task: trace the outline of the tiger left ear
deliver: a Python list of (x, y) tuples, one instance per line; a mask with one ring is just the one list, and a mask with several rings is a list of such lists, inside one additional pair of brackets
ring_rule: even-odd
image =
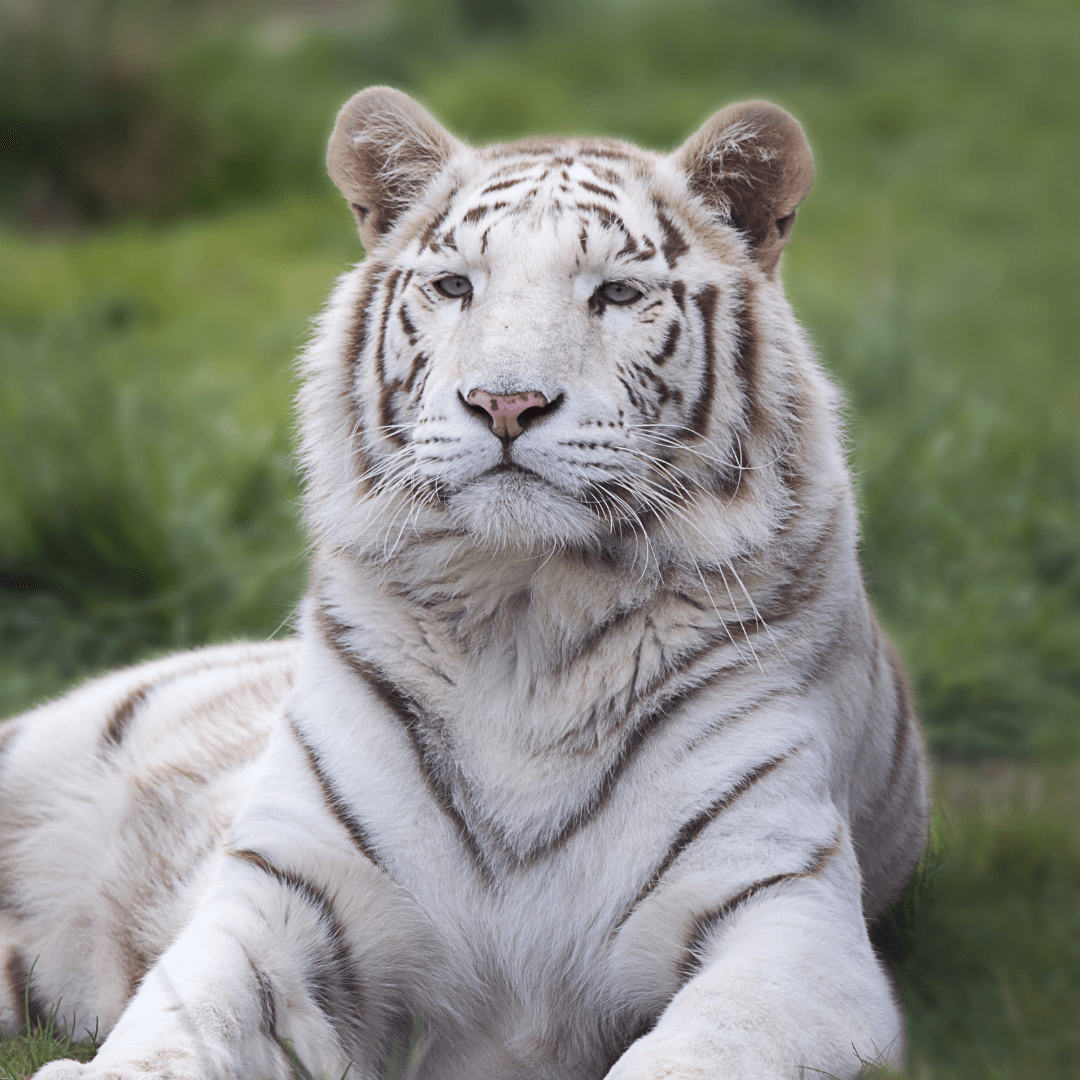
[(356, 219), (362, 243), (369, 252), (462, 146), (428, 112), (406, 95), (390, 87), (375, 86), (358, 92), (341, 108), (328, 146), (327, 167), (332, 180), (348, 201)]
[(751, 101), (728, 106), (715, 114), (673, 154), (674, 163), (685, 172), (690, 189), (748, 238), (753, 256), (766, 273), (772, 273), (789, 238), (797, 207), (809, 191), (814, 175), (813, 155), (800, 125), (785, 111), (766, 101)]

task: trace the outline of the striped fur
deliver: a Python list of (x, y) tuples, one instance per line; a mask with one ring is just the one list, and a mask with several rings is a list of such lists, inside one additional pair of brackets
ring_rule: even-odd
[[(112, 675), (0, 728), (0, 928), (6, 953), (0, 1020), (9, 1031), (60, 999), (62, 1015), (110, 1034), (94, 1064), (47, 1065), (42, 1078), (342, 1076), (375, 1080), (412, 1044), (410, 1077), (633, 1080), (857, 1074), (862, 1060), (902, 1061), (902, 1020), (865, 929), (897, 894), (923, 848), (927, 807), (922, 739), (903, 670), (868, 604), (856, 557), (856, 515), (838, 420), (839, 401), (784, 299), (776, 264), (813, 169), (797, 124), (762, 102), (726, 109), (669, 157), (603, 139), (540, 139), (477, 150), (461, 145), (402, 94), (375, 88), (345, 106), (330, 146), (330, 171), (353, 209), (369, 258), (340, 280), (304, 359), (303, 458), (314, 561), (296, 641), (205, 650)], [(499, 434), (480, 401), (529, 392), (516, 439)]]

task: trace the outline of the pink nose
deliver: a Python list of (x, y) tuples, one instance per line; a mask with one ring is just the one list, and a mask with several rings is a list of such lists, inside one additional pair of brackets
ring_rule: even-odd
[(495, 394), (479, 388), (475, 388), (469, 392), (466, 400), (469, 404), (482, 409), (492, 417), (492, 432), (500, 438), (513, 439), (523, 433), (524, 429), (519, 421), (520, 415), (531, 408), (542, 408), (548, 404), (547, 397), (538, 391), (525, 391), (514, 394)]

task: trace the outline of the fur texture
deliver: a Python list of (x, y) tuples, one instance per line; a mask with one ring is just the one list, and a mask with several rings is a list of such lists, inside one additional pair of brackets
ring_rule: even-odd
[(856, 512), (838, 424), (839, 401), (783, 297), (776, 266), (813, 168), (802, 129), (782, 111), (760, 102), (726, 108), (670, 157), (599, 139), (541, 139), (477, 150), (462, 145), (403, 94), (375, 87), (345, 105), (330, 143), (329, 169), (354, 210), (369, 257), (339, 282), (305, 357), (301, 412), (313, 570), (296, 641), (205, 650), (114, 674), (0, 728), (0, 913), (6, 972), (0, 1022), (18, 1030), (31, 966), (30, 1003), (110, 1033), (94, 1063), (47, 1065), (41, 1079), (329, 1076), (372, 1080), (399, 1066), (411, 1038), (410, 1077), (645, 1080), (857, 1074), (861, 1060), (902, 1061), (902, 1019), (865, 927), (900, 891), (925, 842), (927, 800), (922, 740), (901, 666), (869, 606), (857, 562)]

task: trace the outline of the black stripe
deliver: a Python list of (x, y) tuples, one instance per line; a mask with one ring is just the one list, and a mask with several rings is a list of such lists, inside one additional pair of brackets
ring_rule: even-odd
[(325, 889), (292, 871), (279, 868), (259, 852), (249, 849), (226, 849), (227, 854), (254, 866), (316, 910), (329, 948), (329, 956), (319, 958), (312, 951), (308, 956), (313, 965), (306, 980), (308, 993), (324, 1015), (329, 1018), (343, 1037), (354, 1029), (364, 1002), (364, 997), (342, 923)]
[(755, 785), (789, 757), (792, 752), (769, 760), (742, 778), (733, 788), (690, 821), (684, 824), (677, 833), (669, 849), (634, 899), (613, 926), (611, 933), (615, 934), (637, 908), (657, 886), (664, 875), (685, 849), (695, 841), (703, 830)]
[(702, 288), (692, 299), (701, 316), (703, 325), (703, 369), (701, 390), (692, 412), (689, 425), (690, 429), (703, 438), (707, 431), (715, 388), (715, 333), (714, 322), (719, 293), (717, 285), (710, 284)]
[(760, 880), (741, 890), (717, 907), (695, 917), (687, 936), (683, 956), (677, 966), (681, 985), (693, 977), (701, 968), (703, 950), (709, 936), (717, 926), (753, 897), (779, 883), (816, 877), (823, 871), (830, 860), (840, 849), (840, 832), (832, 843), (815, 851), (806, 867), (801, 871), (782, 873)]
[(430, 729), (434, 723), (420, 702), (397, 686), (374, 664), (357, 656), (349, 647), (347, 639), (351, 628), (337, 620), (324, 606), (316, 610), (316, 622), (323, 637), (352, 672), (362, 680), (400, 724), (408, 737), (420, 771), (430, 795), (453, 826), (479, 874), (491, 885), (494, 881), (492, 870), (475, 837), (455, 805), (452, 793), (432, 762), (421, 724)]
[(369, 861), (381, 869), (386, 870), (376, 852), (375, 846), (366, 828), (354, 815), (328, 777), (317, 754), (304, 737), (297, 724), (294, 715), (286, 711), (289, 727), (305, 754), (309, 767), (314, 774), (321, 791), (325, 803), (330, 812), (348, 834), (357, 850)]

